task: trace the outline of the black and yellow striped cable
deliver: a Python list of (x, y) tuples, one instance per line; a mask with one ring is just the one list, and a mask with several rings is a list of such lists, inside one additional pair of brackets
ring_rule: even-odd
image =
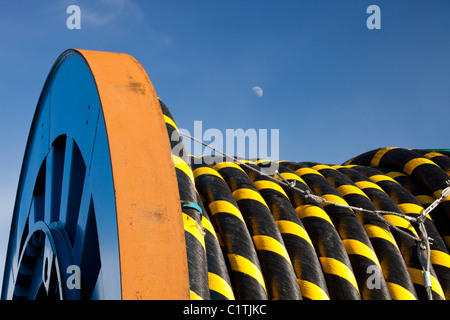
[(280, 233), (273, 217), (266, 203), (245, 172), (236, 164), (228, 162), (224, 162), (214, 165), (214, 169), (217, 170), (227, 183), (242, 213), (256, 248), (266, 283), (268, 294), (270, 299), (284, 300), (285, 299), (300, 299), (302, 298), (296, 275)]
[(210, 300), (235, 300), (235, 298), (228, 270), (228, 267), (224, 257), (221, 245), (220, 235), (218, 236), (209, 217), (209, 215), (201, 200), (199, 198), (199, 202), (202, 212), (202, 219), (201, 224), (203, 229), (208, 268), (208, 279), (210, 295)]
[(295, 270), (303, 298), (313, 300), (328, 300), (330, 299), (324, 275), (312, 242), (301, 221), (291, 203), (289, 198), (281, 186), (266, 175), (258, 174), (259, 167), (256, 164), (248, 163), (246, 164), (256, 170), (251, 170), (246, 166), (240, 166), (252, 180), (254, 185), (266, 202), (270, 209), (283, 239)]
[(305, 196), (308, 193), (313, 193), (302, 179), (287, 167), (288, 163), (282, 162), (279, 166), (279, 173), (285, 180), (291, 183), (295, 183), (295, 187), (303, 191), (303, 192), (287, 187), (283, 185), (283, 189), (288, 196), (296, 212), (304, 226), (313, 244), (320, 262), (327, 284), (329, 295), (332, 300), (360, 300), (361, 298), (356, 279), (347, 253), (339, 235), (332, 221), (322, 206), (313, 199)]
[[(374, 214), (362, 211), (355, 211), (356, 214), (360, 220), (370, 240), (379, 260), (382, 271), (392, 299), (397, 300), (416, 300), (417, 298), (413, 284), (409, 276), (406, 264), (394, 238), (387, 224)], [(350, 206), (368, 209), (374, 211), (378, 209), (364, 191), (368, 188), (374, 188), (373, 183), (367, 181), (361, 178), (355, 182), (345, 175), (346, 172), (355, 179), (360, 175), (357, 171), (347, 168), (338, 166), (334, 167), (322, 166), (318, 171), (333, 184), (333, 185)]]
[[(341, 167), (337, 169), (344, 174), (350, 179), (366, 194), (377, 209), (382, 211), (403, 214), (401, 210), (389, 196), (384, 191), (381, 187), (367, 176), (359, 171), (357, 166)], [(407, 237), (396, 229), (389, 227), (394, 239), (392, 239), (387, 233), (377, 232), (380, 229), (372, 230), (379, 238), (383, 238), (393, 244), (397, 245), (408, 269), (412, 267), (417, 268), (421, 266), (418, 260), (417, 262), (416, 252), (413, 251), (416, 244), (411, 238)], [(410, 275), (404, 269), (400, 269), (403, 271), (393, 272), (393, 276), (398, 279), (395, 283), (402, 283), (403, 287), (396, 287), (399, 290), (398, 295), (405, 295), (405, 300), (413, 300), (418, 298), (418, 296)], [(416, 231), (409, 221), (399, 215), (389, 214), (382, 217), (397, 228), (409, 234), (416, 235)]]
[(429, 159), (443, 169), (446, 173), (450, 175), (450, 157), (443, 152), (441, 151), (437, 151), (421, 150), (415, 149), (412, 151), (419, 153), (425, 157), (425, 158)]
[[(446, 299), (450, 299), (450, 292), (449, 288), (450, 280), (450, 256), (448, 252), (448, 248), (440, 234), (446, 234), (448, 228), (444, 233), (438, 230), (436, 223), (442, 227), (449, 225), (443, 223), (447, 221), (439, 213), (440, 208), (432, 211), (433, 214), (428, 215), (424, 221), (424, 225), (427, 231), (428, 236), (432, 238), (433, 240), (430, 246), (431, 251), (430, 253), (431, 263), (445, 295)], [(426, 194), (426, 190), (413, 179), (409, 176), (403, 173), (396, 171), (391, 171), (387, 169), (380, 168), (381, 173), (382, 172), (387, 176), (392, 178), (406, 189), (409, 192), (402, 192), (402, 198), (405, 202), (400, 205), (404, 213), (414, 217), (418, 217), (424, 209), (423, 204), (429, 201), (433, 202), (434, 198)], [(414, 195), (416, 192), (421, 194)], [(435, 222), (434, 219), (440, 219)]]
[(198, 161), (193, 161), (193, 171), (197, 188), (204, 198), (205, 205), (210, 213), (213, 221), (222, 239), (224, 248), (230, 269), (230, 275), (236, 298), (240, 300), (262, 300), (267, 299), (266, 287), (258, 257), (244, 219), (230, 190), (220, 174), (201, 159)]
[[(384, 277), (380, 277), (376, 287), (371, 284), (372, 279), (370, 270), (379, 275), (383, 275), (378, 258), (366, 233), (358, 218), (351, 209), (327, 204), (324, 208), (335, 225), (350, 259), (362, 298), (369, 300), (378, 300), (391, 299), (389, 291)], [(341, 197), (339, 193), (327, 179), (317, 171), (321, 169), (324, 165), (318, 165), (302, 163), (295, 163), (290, 168), (305, 181), (315, 194), (319, 195), (328, 201), (341, 204), (348, 205), (346, 201)]]
[(448, 253), (450, 216), (450, 200), (446, 198), (425, 218), (424, 226), (404, 217), (418, 217), (426, 207), (439, 198), (450, 181), (448, 174), (450, 163), (449, 153), (426, 150), (409, 150), (398, 148), (385, 148), (373, 150), (355, 157), (340, 166), (329, 166), (316, 163), (278, 162), (278, 171), (267, 175), (267, 161), (261, 160), (248, 161), (230, 158), (232, 162), (220, 161), (220, 157), (188, 156), (175, 122), (166, 106), (160, 101), (171, 145), (176, 177), (178, 183), (185, 236), (191, 299), (238, 300), (290, 299), (331, 300), (385, 299), (406, 300), (430, 298), (424, 284), (424, 267), (419, 259), (419, 240), (423, 232), (435, 239), (430, 248), (432, 298), (438, 300), (449, 299), (450, 257)]
[[(173, 118), (165, 104), (160, 99), (160, 104), (171, 144), (172, 155), (172, 159), (174, 163), (179, 190), (180, 199), (182, 207), (182, 216), (184, 228), (189, 276), (190, 290), (190, 296), (192, 300), (203, 300), (210, 299), (208, 270), (208, 266), (204, 235), (204, 231), (202, 225), (202, 214), (198, 195), (196, 191), (194, 178), (189, 163), (189, 159)], [(174, 150), (179, 150), (175, 154)]]
[[(407, 175), (423, 185), (432, 195), (436, 199), (440, 197), (442, 190), (446, 188), (450, 182), (450, 178), (444, 170), (431, 160), (412, 150), (408, 150), (399, 148), (385, 148), (375, 152), (372, 159), (370, 161), (372, 166), (385, 168), (384, 173), (395, 170)], [(450, 203), (449, 199), (445, 199), (439, 206), (441, 210), (436, 210), (425, 219), (425, 227), (429, 236), (437, 239), (431, 243), (431, 261), (445, 296), (450, 298), (450, 258), (447, 247), (441, 237), (435, 226), (431, 216), (438, 220), (444, 219), (450, 217)], [(403, 198), (399, 206), (403, 212), (414, 217), (419, 216), (424, 209), (421, 203), (405, 189), (401, 193)], [(358, 163), (363, 162), (356, 157), (351, 163)], [(392, 177), (399, 177), (402, 175), (390, 173)]]
[[(423, 208), (426, 208), (433, 203), (436, 199), (426, 190), (422, 184), (415, 180), (411, 177), (403, 173), (396, 171), (392, 171), (389, 169), (379, 168), (383, 173), (392, 178), (400, 184), (419, 201)], [(434, 233), (434, 237), (443, 239), (448, 251), (450, 248), (450, 220), (446, 219), (445, 213), (442, 212), (442, 208), (438, 205), (434, 210), (430, 212), (430, 216), (434, 223), (430, 231)], [(436, 235), (436, 231), (433, 229), (436, 229), (439, 234), (439, 237)]]
[[(357, 164), (367, 166), (381, 167), (399, 171), (409, 175), (422, 184), (433, 196), (436, 199), (441, 196), (442, 190), (449, 186), (450, 181), (450, 177), (444, 170), (431, 160), (414, 151), (400, 148), (382, 148), (365, 153), (352, 159), (348, 164)], [(447, 197), (440, 205), (448, 220), (450, 218), (450, 197)]]
[[(393, 179), (375, 168), (357, 166), (353, 168), (369, 178), (380, 187), (384, 191), (380, 194), (377, 190), (371, 189), (371, 198), (379, 197), (376, 199), (372, 199), (379, 209), (408, 215), (412, 215), (416, 210), (416, 216), (420, 206), (414, 197), (405, 189)], [(419, 299), (426, 299), (426, 291), (424, 287), (423, 272), (421, 264), (417, 254), (417, 241), (392, 230), (403, 256), (412, 280), (415, 286)], [(402, 217), (391, 215), (384, 215), (384, 218), (405, 232), (417, 238), (421, 237), (412, 223)], [(441, 300), (445, 298), (445, 294), (433, 268), (431, 269), (433, 287), (433, 299)], [(368, 195), (370, 193), (365, 191)]]

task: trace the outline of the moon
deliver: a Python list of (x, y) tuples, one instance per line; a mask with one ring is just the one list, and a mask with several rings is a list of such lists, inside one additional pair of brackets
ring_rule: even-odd
[(259, 97), (262, 97), (263, 93), (263, 92), (262, 88), (258, 86), (254, 86), (252, 89), (255, 94)]

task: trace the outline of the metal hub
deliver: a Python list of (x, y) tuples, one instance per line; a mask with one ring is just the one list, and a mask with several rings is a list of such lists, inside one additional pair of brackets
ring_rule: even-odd
[(42, 221), (38, 221), (30, 231), (22, 247), (16, 284), (13, 295), (13, 299), (29, 299), (38, 300), (49, 299), (53, 300), (74, 299), (80, 299), (79, 284), (79, 279), (75, 279), (75, 285), (69, 282), (71, 276), (77, 277), (77, 274), (72, 274), (70, 266), (74, 266), (74, 261), (73, 254), (67, 234), (63, 227), (59, 222), (55, 222), (48, 226)]

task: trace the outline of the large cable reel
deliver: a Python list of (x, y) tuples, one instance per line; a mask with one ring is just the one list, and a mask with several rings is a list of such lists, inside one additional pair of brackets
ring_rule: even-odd
[[(398, 148), (381, 148), (359, 155), (340, 167), (306, 162), (278, 162), (278, 171), (270, 176), (262, 174), (270, 161), (211, 161), (206, 157), (194, 157), (187, 154), (175, 121), (167, 107), (158, 97), (144, 69), (134, 58), (126, 54), (81, 50), (66, 50), (55, 62), (44, 85), (31, 126), (20, 176), (12, 222), (1, 299), (200, 299), (225, 300), (238, 299), (385, 300), (450, 299), (450, 197), (442, 197), (449, 184), (450, 158), (445, 150), (409, 150)], [(434, 239), (427, 251), (430, 261), (429, 270), (422, 270), (423, 251), (419, 241), (423, 230)], [(436, 207), (419, 225), (413, 220), (434, 203)], [(429, 271), (430, 287), (423, 279)], [(378, 275), (375, 285), (373, 275)]]

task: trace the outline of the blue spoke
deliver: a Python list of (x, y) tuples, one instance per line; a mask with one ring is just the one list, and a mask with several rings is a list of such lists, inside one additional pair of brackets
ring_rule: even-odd
[(64, 159), (64, 165), (62, 177), (61, 198), (60, 207), (59, 220), (64, 224), (66, 224), (68, 217), (68, 210), (70, 186), (72, 161), (73, 147), (73, 141), (71, 138), (67, 138), (66, 141)]

